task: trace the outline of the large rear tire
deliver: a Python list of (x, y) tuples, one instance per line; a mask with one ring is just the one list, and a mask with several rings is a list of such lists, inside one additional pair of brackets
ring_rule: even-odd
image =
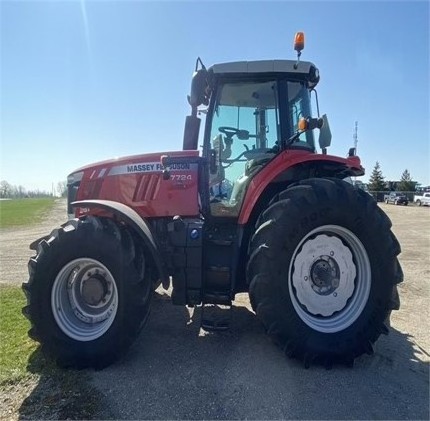
[(247, 269), (247, 277), (250, 284), (250, 301), (268, 332), (289, 356), (302, 359), (307, 367), (313, 361), (330, 366), (337, 362), (351, 364), (360, 354), (373, 352), (372, 345), (381, 333), (389, 332), (384, 322), (388, 320), (391, 310), (400, 308), (396, 284), (402, 280), (403, 276), (397, 257), (400, 252), (399, 243), (390, 231), (391, 223), (370, 195), (341, 180), (333, 179), (309, 179), (301, 182), (280, 193), (260, 216), (255, 233), (250, 244), (250, 256)]
[(63, 367), (86, 368), (84, 367), (104, 368), (122, 356), (136, 337), (143, 326), (149, 314), (153, 287), (150, 266), (146, 260), (144, 251), (139, 243), (128, 230), (105, 218), (86, 217), (69, 221), (59, 229), (53, 231), (49, 239), (40, 241), (37, 247), (37, 255), (29, 260), (29, 282), (22, 285), (27, 297), (27, 305), (22, 312), (33, 323), (28, 335), (42, 344), (42, 349), (56, 360), (57, 364)]

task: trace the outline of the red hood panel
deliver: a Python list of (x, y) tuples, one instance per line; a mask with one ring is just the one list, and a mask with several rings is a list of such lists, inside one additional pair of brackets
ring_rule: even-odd
[(82, 178), (77, 195), (77, 200), (96, 199), (117, 201), (131, 207), (143, 217), (160, 217), (180, 215), (185, 216), (195, 216), (199, 214), (198, 201), (198, 171), (197, 164), (179, 164), (170, 166), (170, 179), (164, 180), (162, 175), (161, 156), (166, 155), (173, 157), (195, 157), (199, 155), (199, 151), (176, 151), (130, 156), (104, 161), (82, 167), (72, 173), (83, 172)]
[(148, 154), (135, 155), (111, 159), (90, 164), (86, 165), (75, 170), (72, 174), (77, 172), (89, 170), (99, 170), (106, 167), (113, 167), (126, 164), (153, 163), (160, 163), (161, 156), (166, 155), (174, 157), (181, 156), (185, 156), (194, 157), (199, 155), (199, 150), (191, 151), (179, 151), (159, 152)]

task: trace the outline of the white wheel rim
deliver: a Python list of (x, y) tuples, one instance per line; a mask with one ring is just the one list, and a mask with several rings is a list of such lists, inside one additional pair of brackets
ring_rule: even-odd
[(55, 278), (51, 293), (51, 307), (56, 323), (63, 332), (72, 339), (85, 342), (94, 340), (102, 336), (111, 326), (116, 316), (118, 305), (118, 293), (115, 280), (111, 273), (103, 264), (96, 260), (88, 258), (80, 258), (70, 262), (64, 266)]
[(291, 300), (295, 310), (300, 318), (309, 326), (315, 330), (326, 333), (334, 333), (345, 329), (355, 322), (362, 312), (367, 302), (371, 286), (371, 269), (369, 259), (365, 248), (357, 236), (346, 228), (334, 225), (326, 225), (313, 230), (304, 237), (294, 251), (289, 268), (288, 284)]

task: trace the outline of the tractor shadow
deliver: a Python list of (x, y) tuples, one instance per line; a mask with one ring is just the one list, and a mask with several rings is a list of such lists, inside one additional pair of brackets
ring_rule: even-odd
[(44, 354), (40, 346), (29, 357), (27, 368), (28, 372), (35, 374), (39, 377), (37, 385), (23, 401), (19, 409), (19, 420), (32, 420), (95, 419), (104, 413), (104, 418), (109, 418), (113, 416), (103, 404), (104, 396), (90, 382), (90, 371), (64, 370), (59, 368), (48, 358)]
[[(37, 350), (29, 361), (29, 370), (40, 374), (40, 382), (20, 408), (20, 418), (29, 419), (273, 419), (429, 419), (429, 354), (414, 342), (413, 338), (392, 328), (389, 336), (382, 336), (375, 345), (375, 355), (358, 357), (353, 369), (335, 365), (331, 371), (316, 365), (307, 370), (298, 361), (288, 359), (267, 337), (261, 324), (246, 305), (247, 300), (242, 297), (232, 311), (231, 329), (225, 332), (207, 333), (200, 329), (200, 311), (171, 305), (169, 294), (156, 292), (150, 319), (138, 339), (124, 358), (116, 364), (101, 371), (61, 371), (51, 367), (40, 370), (42, 354)], [(38, 402), (44, 402), (44, 407), (52, 408), (39, 413), (31, 410)], [(47, 390), (51, 395), (47, 403)]]

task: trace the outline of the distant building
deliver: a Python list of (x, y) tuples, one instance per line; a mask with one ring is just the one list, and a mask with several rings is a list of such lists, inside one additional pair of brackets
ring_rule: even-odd
[[(397, 191), (398, 189), (398, 187), (401, 182), (400, 180), (398, 181), (388, 181), (387, 180), (386, 185), (389, 191)], [(420, 184), (419, 183), (415, 181), (411, 181), (411, 182), (414, 186), (414, 190), (412, 191), (416, 191), (418, 187), (416, 186)]]
[(417, 193), (421, 193), (430, 192), (430, 186), (422, 186), (418, 184), (416, 187), (416, 191)]

